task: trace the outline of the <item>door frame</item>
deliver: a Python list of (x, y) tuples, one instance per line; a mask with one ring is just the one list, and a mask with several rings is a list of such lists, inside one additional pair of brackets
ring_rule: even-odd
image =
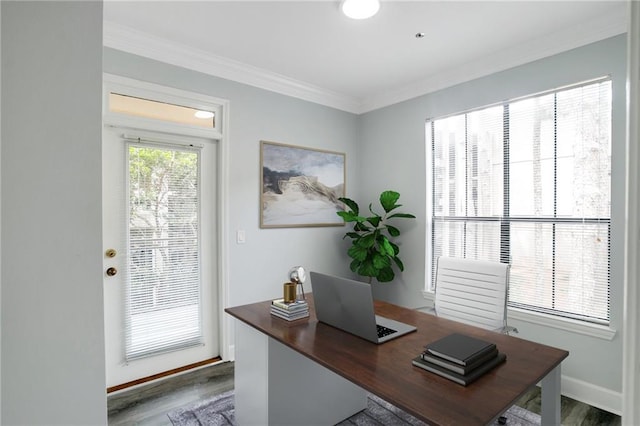
[[(110, 126), (151, 131), (171, 135), (185, 135), (218, 140), (218, 151), (216, 168), (217, 172), (217, 217), (218, 239), (216, 246), (218, 257), (217, 286), (218, 304), (218, 325), (220, 356), (224, 362), (233, 359), (233, 350), (231, 342), (232, 322), (223, 310), (228, 306), (229, 288), (229, 260), (228, 256), (229, 240), (229, 215), (228, 211), (229, 199), (229, 128), (230, 104), (228, 100), (111, 74), (103, 72), (103, 126)], [(213, 129), (200, 128), (122, 114), (109, 111), (108, 96), (111, 92), (152, 100), (208, 110), (216, 112), (216, 123)]]

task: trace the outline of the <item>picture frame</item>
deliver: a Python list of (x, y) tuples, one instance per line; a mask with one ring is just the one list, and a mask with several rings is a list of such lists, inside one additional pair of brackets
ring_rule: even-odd
[(346, 165), (346, 153), (303, 147), (268, 141), (260, 141), (260, 228), (344, 226), (344, 220), (335, 213), (344, 209), (338, 198), (345, 196)]

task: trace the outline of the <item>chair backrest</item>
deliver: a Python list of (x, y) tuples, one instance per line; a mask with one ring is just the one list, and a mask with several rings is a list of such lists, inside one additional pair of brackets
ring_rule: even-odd
[(439, 257), (437, 263), (435, 297), (435, 310), (437, 316), (462, 322), (487, 329), (502, 331), (506, 331), (506, 307), (510, 265), (504, 263), (448, 257)]

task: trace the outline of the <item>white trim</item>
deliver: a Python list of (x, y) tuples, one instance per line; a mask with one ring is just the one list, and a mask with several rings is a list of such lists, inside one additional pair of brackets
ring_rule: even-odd
[[(218, 227), (219, 237), (217, 243), (218, 261), (218, 315), (220, 356), (224, 362), (234, 355), (231, 344), (232, 324), (223, 310), (228, 306), (229, 282), (229, 261), (228, 257), (229, 237), (229, 144), (230, 104), (228, 100), (159, 85), (115, 75), (103, 73), (103, 125), (116, 126), (128, 129), (136, 129), (136, 134), (146, 135), (144, 129), (151, 129), (155, 133), (165, 133), (182, 139), (185, 143), (189, 142), (189, 136), (210, 139), (218, 141), (217, 169), (218, 186), (217, 190), (218, 200)], [(124, 94), (139, 96), (146, 99), (177, 103), (181, 105), (215, 111), (220, 120), (216, 120), (216, 127), (212, 129), (201, 128), (173, 123), (164, 123), (159, 120), (153, 120), (113, 113), (109, 111), (107, 94), (114, 90)]]
[(547, 327), (554, 328), (574, 333), (581, 334), (606, 340), (612, 340), (616, 334), (616, 330), (612, 328), (605, 326), (572, 319), (515, 308), (508, 308), (508, 320), (517, 320), (531, 323)]
[(224, 115), (222, 105), (228, 101), (198, 93), (167, 87), (151, 83), (136, 80), (112, 74), (104, 73), (103, 81), (105, 95), (103, 97), (103, 124), (129, 128), (146, 128), (165, 133), (192, 136), (220, 140), (223, 136), (220, 120), (216, 120), (215, 128), (208, 128), (147, 118), (120, 113), (110, 111), (108, 93), (116, 93), (189, 107), (196, 109), (201, 109), (214, 112), (216, 117), (222, 116), (224, 122)]
[(583, 381), (562, 375), (561, 382), (561, 393), (565, 396), (609, 412), (617, 415), (621, 415), (622, 397), (622, 393), (613, 391), (609, 389), (603, 388)]
[(627, 201), (626, 205), (624, 301), (623, 364), (622, 387), (623, 391), (622, 412), (622, 425), (640, 425), (640, 405), (638, 401), (640, 390), (640, 340), (638, 336), (640, 332), (638, 321), (640, 321), (640, 293), (638, 286), (640, 275), (638, 268), (638, 260), (640, 256), (640, 199), (640, 188), (638, 184), (640, 159), (640, 124), (638, 117), (640, 110), (640, 2), (630, 1), (628, 6), (629, 16), (628, 48), (627, 115), (626, 169)]
[[(616, 334), (616, 330), (609, 327), (566, 318), (509, 307), (507, 315), (508, 321), (517, 320), (543, 326), (562, 330), (573, 333), (581, 334), (606, 340), (612, 340)], [(428, 302), (428, 306), (416, 308), (420, 310), (427, 310), (432, 309), (435, 297), (434, 293), (426, 290), (421, 291), (424, 299)]]
[(224, 361), (235, 359), (234, 342), (232, 338), (234, 334), (233, 321), (223, 310), (229, 306), (229, 287), (230, 279), (229, 275), (230, 267), (229, 255), (230, 241), (229, 207), (230, 203), (230, 109), (230, 102), (224, 99), (220, 104), (222, 108), (222, 135), (219, 148), (218, 181), (219, 181), (218, 192), (220, 202), (218, 213), (219, 238), (218, 247), (219, 273), (218, 278), (220, 283), (219, 294), (219, 325), (221, 332), (221, 356)]
[(453, 70), (449, 70), (401, 88), (371, 95), (361, 99), (345, 95), (246, 64), (211, 54), (201, 50), (147, 34), (137, 30), (108, 21), (104, 21), (104, 45), (108, 47), (230, 80), (353, 113), (360, 114), (430, 93), (448, 87), (536, 60), (623, 33), (627, 31), (625, 18), (616, 12), (596, 19), (532, 41), (470, 62)]

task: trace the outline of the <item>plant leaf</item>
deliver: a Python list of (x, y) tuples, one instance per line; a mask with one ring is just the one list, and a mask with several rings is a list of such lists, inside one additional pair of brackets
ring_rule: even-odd
[(372, 229), (365, 225), (363, 224), (365, 223), (358, 221), (354, 226), (354, 231), (361, 232), (368, 232), (372, 231)]
[(367, 219), (368, 222), (375, 227), (378, 227), (380, 223), (382, 218), (380, 216), (376, 215), (368, 218)]
[(357, 245), (353, 245), (347, 252), (350, 257), (359, 261), (365, 261), (368, 252), (366, 248), (362, 248), (361, 246)]
[(348, 198), (344, 197), (341, 197), (337, 199), (347, 206), (357, 215), (359, 214), (359, 208), (358, 204), (354, 201)]
[(385, 211), (388, 212), (392, 210), (397, 207), (396, 203), (400, 196), (398, 192), (388, 190), (381, 193), (380, 198), (380, 202)]
[(402, 261), (396, 256), (392, 258), (395, 263), (398, 267), (400, 271), (404, 271), (404, 266)]
[(377, 269), (381, 269), (386, 268), (391, 266), (391, 261), (389, 257), (385, 255), (381, 255), (381, 254), (377, 252), (373, 254), (373, 256), (372, 261), (375, 268)]
[(389, 282), (393, 280), (395, 276), (395, 275), (391, 267), (387, 267), (379, 271), (378, 275), (376, 277), (379, 282)]
[(389, 216), (388, 215), (388, 219), (395, 218), (393, 217), (404, 218), (415, 218), (417, 217), (412, 214), (402, 213), (396, 213)]
[(399, 229), (395, 227), (390, 225), (386, 225), (387, 230), (392, 237), (396, 237), (400, 235), (400, 231)]
[(350, 264), (350, 270), (355, 273), (357, 273), (361, 263), (359, 260), (354, 259)]
[(355, 232), (348, 232), (344, 235), (343, 239), (347, 237), (354, 239), (359, 239), (361, 235)]
[(393, 251), (393, 253), (390, 253), (390, 256), (395, 257), (399, 254), (400, 250), (399, 246), (393, 243), (389, 242), (391, 247), (392, 247)]
[(365, 262), (362, 262), (358, 271), (359, 274), (365, 276), (376, 277), (376, 279), (378, 275), (378, 271), (370, 260)]
[(342, 217), (345, 222), (363, 222), (365, 219), (350, 211), (337, 211), (336, 214), (341, 217)]
[(374, 246), (375, 242), (375, 235), (373, 234), (370, 234), (363, 236), (357, 243), (358, 246), (364, 248), (369, 248)]
[(393, 247), (393, 244), (384, 236), (382, 234), (378, 240), (379, 245), (384, 252), (385, 253), (390, 256), (395, 256), (395, 251)]

